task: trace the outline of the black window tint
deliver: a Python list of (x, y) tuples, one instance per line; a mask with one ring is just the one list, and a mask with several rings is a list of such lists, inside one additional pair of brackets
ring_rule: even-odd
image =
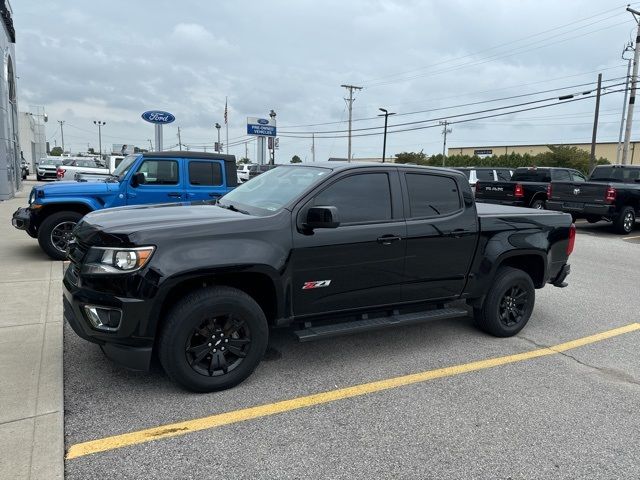
[(512, 176), (511, 181), (536, 182), (551, 182), (550, 171), (545, 169), (517, 169)]
[(499, 169), (495, 171), (497, 176), (498, 181), (510, 181), (511, 179), (511, 171), (507, 169)]
[(335, 206), (338, 210), (341, 223), (345, 224), (349, 223), (382, 221), (391, 219), (391, 196), (388, 175), (383, 173), (353, 175), (339, 180), (319, 194), (312, 203), (317, 206)]
[(138, 171), (144, 173), (145, 177), (145, 185), (173, 185), (178, 184), (179, 177), (178, 172), (178, 162), (171, 160), (145, 160), (141, 165)]
[(189, 176), (189, 182), (191, 185), (210, 186), (217, 186), (222, 184), (222, 172), (220, 164), (218, 162), (204, 161), (190, 161), (188, 166)]
[(470, 170), (466, 169), (456, 169), (459, 171), (463, 173), (464, 173), (468, 180), (470, 177)]
[(568, 171), (564, 170), (555, 170), (553, 173), (554, 180), (561, 181), (570, 181), (570, 175)]
[(571, 172), (572, 181), (577, 182), (584, 182), (586, 181), (585, 177), (581, 174), (577, 172)]
[(422, 174), (406, 174), (406, 179), (408, 188), (410, 208), (410, 216), (413, 218), (432, 216), (445, 215), (459, 210), (461, 206), (458, 188), (456, 183), (452, 178), (441, 176)]
[(476, 171), (477, 180), (482, 181), (494, 181), (493, 172), (493, 170), (480, 170), (480, 169)]

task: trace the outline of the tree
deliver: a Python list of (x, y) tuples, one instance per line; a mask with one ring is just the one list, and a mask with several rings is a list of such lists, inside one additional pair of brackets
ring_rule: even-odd
[(428, 161), (427, 156), (421, 151), (419, 152), (402, 152), (395, 155), (396, 159), (396, 163), (408, 164), (407, 163), (419, 165), (427, 165)]
[(238, 165), (246, 164), (250, 164), (251, 162), (250, 158), (244, 157), (237, 162)]
[(61, 156), (63, 152), (62, 147), (58, 146), (57, 146), (50, 150), (50, 155), (53, 156)]
[(294, 155), (291, 160), (290, 163), (301, 163), (302, 161), (298, 155)]

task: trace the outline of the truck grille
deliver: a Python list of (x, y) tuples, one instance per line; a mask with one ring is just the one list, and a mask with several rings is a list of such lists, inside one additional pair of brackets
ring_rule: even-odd
[(89, 250), (90, 246), (78, 240), (77, 237), (74, 237), (73, 241), (70, 242), (69, 246), (68, 257), (71, 263), (74, 268), (79, 266), (82, 262), (84, 258)]

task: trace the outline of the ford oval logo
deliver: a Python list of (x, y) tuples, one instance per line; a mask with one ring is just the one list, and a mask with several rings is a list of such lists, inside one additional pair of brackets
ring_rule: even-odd
[(269, 124), (269, 120), (265, 119), (258, 119), (257, 122), (262, 125), (265, 125)]
[(145, 111), (141, 116), (145, 121), (156, 124), (166, 124), (171, 123), (175, 120), (175, 116), (169, 112), (161, 111)]

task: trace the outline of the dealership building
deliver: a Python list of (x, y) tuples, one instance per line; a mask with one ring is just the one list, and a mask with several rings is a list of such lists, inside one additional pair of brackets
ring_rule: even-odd
[[(448, 155), (463, 155), (484, 157), (494, 155), (498, 156), (512, 153), (519, 154), (526, 154), (535, 155), (549, 151), (548, 144), (534, 144), (530, 145), (507, 145), (497, 146), (493, 145), (481, 146), (452, 147), (448, 149)], [(605, 158), (611, 163), (616, 163), (617, 155), (618, 142), (602, 142), (596, 144), (596, 148), (595, 152), (596, 158)], [(629, 149), (629, 164), (640, 164), (640, 147), (636, 147), (639, 142), (631, 142)], [(570, 144), (552, 144), (557, 146), (574, 147), (590, 153), (591, 149), (591, 143), (572, 143)]]
[(21, 185), (20, 150), (18, 136), (18, 118), (15, 65), (15, 32), (12, 17), (13, 13), (8, 0), (0, 0), (0, 14), (2, 26), (0, 30), (0, 48), (3, 62), (0, 83), (0, 200), (12, 198)]

